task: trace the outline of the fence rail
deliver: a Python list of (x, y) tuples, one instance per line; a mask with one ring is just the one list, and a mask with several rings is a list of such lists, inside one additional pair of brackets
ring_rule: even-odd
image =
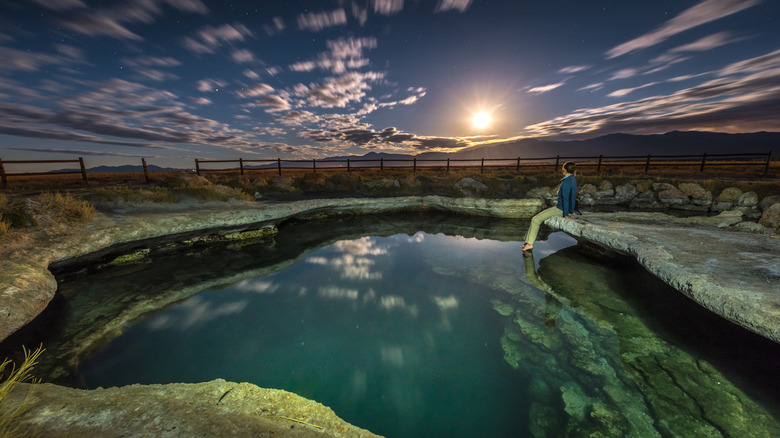
[[(576, 160), (579, 167), (595, 167), (598, 174), (605, 166), (643, 166), (646, 174), (652, 167), (675, 166), (698, 166), (701, 173), (708, 166), (763, 166), (763, 177), (768, 174), (772, 160), (772, 151), (765, 153), (715, 154), (687, 155), (669, 155), (581, 156), (565, 156), (463, 159), (455, 158), (437, 159), (405, 158), (390, 158), (368, 159), (364, 158), (328, 159), (255, 159), (207, 160), (195, 159), (195, 172), (199, 175), (203, 172), (238, 172), (242, 175), (250, 171), (275, 170), (282, 176), (282, 170), (310, 169), (315, 173), (318, 169), (336, 169), (345, 167), (348, 172), (354, 169), (411, 169), (415, 173), (419, 168), (442, 169), (448, 172), (453, 168), (479, 168), (482, 173), (488, 168), (513, 168), (519, 172), (522, 166), (551, 166), (551, 170), (557, 170), (564, 161)], [(80, 174), (85, 185), (89, 183), (84, 159), (80, 157), (75, 160), (0, 160), (0, 179), (4, 188), (8, 186), (8, 177), (27, 176), (44, 176), (66, 174)], [(50, 163), (79, 163), (80, 170), (67, 170), (47, 172), (27, 172), (7, 173), (5, 166), (23, 164), (48, 164)], [(238, 167), (216, 169), (200, 167), (201, 165), (221, 164), (237, 163)], [(149, 175), (146, 160), (141, 158), (145, 181), (149, 183)], [(261, 164), (260, 168), (251, 166), (255, 164)]]
[[(444, 168), (448, 171), (453, 167), (478, 167), (483, 174), (486, 168), (514, 167), (518, 172), (522, 165), (530, 165), (535, 162), (548, 162), (556, 171), (564, 161), (578, 160), (578, 166), (596, 166), (596, 172), (600, 172), (603, 166), (644, 166), (644, 172), (648, 173), (652, 163), (654, 167), (673, 166), (698, 166), (701, 173), (708, 166), (735, 165), (764, 166), (763, 176), (767, 176), (772, 159), (772, 151), (765, 153), (678, 155), (669, 155), (591, 156), (563, 156), (537, 157), (457, 159), (452, 158), (440, 159), (399, 158), (395, 159), (386, 158), (372, 159), (359, 158), (310, 160), (299, 159), (295, 160), (276, 159), (248, 160), (240, 158), (236, 160), (207, 160), (195, 159), (196, 172), (199, 176), (202, 172), (229, 172), (237, 170), (242, 175), (249, 171), (276, 169), (281, 177), (283, 169), (310, 169), (316, 173), (319, 164), (320, 169), (342, 167), (346, 166), (346, 170), (351, 172), (353, 168), (383, 170), (387, 167), (396, 169), (411, 168), (415, 173), (419, 167)], [(239, 167), (217, 169), (200, 167), (204, 164), (218, 164), (221, 163), (237, 163)], [(267, 163), (262, 167), (246, 167), (245, 163)], [(395, 165), (391, 163), (411, 163), (411, 165), (405, 164)], [(360, 165), (364, 163), (372, 163), (372, 166)], [(426, 163), (440, 163), (437, 165), (431, 165)], [(489, 164), (499, 162), (504, 164)]]

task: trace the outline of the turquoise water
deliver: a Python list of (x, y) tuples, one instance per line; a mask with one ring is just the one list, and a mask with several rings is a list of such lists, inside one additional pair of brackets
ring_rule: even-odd
[(437, 271), (469, 269), (514, 259), (514, 275), (524, 275), (518, 244), (421, 233), (340, 241), (310, 253), (293, 265), (269, 275), (246, 279), (219, 289), (208, 289), (131, 326), (95, 358), (84, 362), (79, 368), (88, 388), (143, 383), (198, 382), (218, 378), (291, 391), (329, 406), (345, 420), (376, 433), (393, 437), (424, 436), (512, 436), (528, 427), (527, 380), (508, 365), (499, 341), (504, 329), (501, 317), (489, 303), (499, 292), (487, 285), (477, 286)]
[(713, 315), (645, 271), (633, 260), (580, 244), (562, 232), (540, 237), (532, 257), (524, 257), (516, 239), (527, 227), (522, 221), (423, 215), (349, 217), (283, 224), (273, 241), (233, 247), (196, 246), (181, 254), (152, 250), (151, 258), (132, 265), (64, 269), (57, 298), (34, 324), (0, 345), (0, 353), (43, 342), (47, 349), (35, 374), (47, 381), (89, 388), (141, 383), (198, 382), (221, 378), (288, 390), (327, 405), (348, 422), (389, 437), (695, 436), (780, 437), (780, 346)]

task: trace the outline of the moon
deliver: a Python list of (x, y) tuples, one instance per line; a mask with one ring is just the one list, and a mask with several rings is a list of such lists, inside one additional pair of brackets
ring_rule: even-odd
[(479, 112), (473, 115), (472, 122), (475, 128), (479, 129), (483, 129), (487, 127), (490, 123), (491, 119), (489, 114), (485, 112)]

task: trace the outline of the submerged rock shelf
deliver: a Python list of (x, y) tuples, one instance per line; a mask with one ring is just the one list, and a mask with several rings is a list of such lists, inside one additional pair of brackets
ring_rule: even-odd
[(635, 257), (646, 269), (682, 293), (716, 314), (771, 340), (780, 343), (780, 265), (776, 262), (780, 251), (780, 240), (778, 236), (728, 230), (702, 224), (700, 218), (677, 218), (661, 213), (598, 213), (582, 216), (574, 220), (558, 218), (549, 219), (546, 224), (574, 236)]

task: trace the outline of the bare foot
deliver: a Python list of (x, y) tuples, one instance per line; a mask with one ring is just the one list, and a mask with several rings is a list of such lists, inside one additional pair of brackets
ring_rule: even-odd
[(524, 251), (531, 250), (533, 249), (533, 245), (527, 243), (523, 245), (522, 250)]

